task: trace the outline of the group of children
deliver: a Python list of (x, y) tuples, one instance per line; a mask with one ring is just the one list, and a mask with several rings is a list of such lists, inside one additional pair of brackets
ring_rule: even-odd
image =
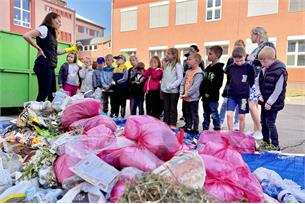
[[(110, 116), (124, 118), (126, 113), (126, 100), (130, 98), (130, 106), (131, 114), (144, 115), (144, 100), (146, 105), (146, 114), (159, 119), (163, 113), (163, 121), (171, 127), (175, 127), (177, 122), (177, 105), (180, 97), (183, 101), (183, 105), (185, 121), (185, 130), (195, 133), (199, 131), (199, 116), (198, 111), (200, 97), (202, 101), (204, 113), (202, 127), (203, 131), (209, 129), (211, 119), (215, 130), (221, 130), (224, 117), (226, 111), (228, 129), (232, 131), (236, 129), (233, 124), (234, 111), (238, 115), (239, 131), (245, 131), (245, 114), (249, 113), (249, 106), (250, 88), (255, 85), (257, 96), (261, 105), (261, 118), (263, 141), (269, 144), (271, 139), (272, 144), (279, 149), (278, 138), (275, 122), (278, 111), (284, 107), (285, 90), (287, 79), (287, 72), (284, 64), (277, 60), (274, 48), (267, 46), (259, 50), (258, 59), (263, 67), (255, 79), (255, 68), (253, 64), (246, 61), (247, 56), (243, 41), (239, 40), (235, 44), (233, 52), (226, 65), (219, 61), (223, 51), (221, 46), (213, 46), (208, 49), (207, 58), (210, 63), (206, 68), (202, 69), (202, 57), (196, 52), (190, 52), (186, 61), (187, 69), (185, 74), (179, 58), (179, 52), (175, 47), (167, 50), (165, 58), (161, 61), (159, 57), (153, 56), (150, 60), (149, 67), (145, 69), (145, 64), (138, 61), (137, 56), (131, 56), (129, 60), (132, 66), (128, 70), (125, 64), (126, 60), (124, 55), (113, 56), (109, 54), (104, 58), (100, 56), (97, 60), (97, 68), (93, 70), (90, 58), (84, 58), (83, 67), (79, 67), (76, 63), (76, 54), (68, 54), (66, 63), (61, 66), (59, 77), (59, 86), (65, 90), (70, 95), (74, 95), (78, 89), (83, 92), (100, 88), (102, 92), (103, 111), (108, 114), (109, 98), (111, 107)], [(222, 95), (225, 99), (219, 115), (218, 111), (220, 90), (226, 74), (227, 81)], [(116, 66), (112, 66), (115, 58)]]

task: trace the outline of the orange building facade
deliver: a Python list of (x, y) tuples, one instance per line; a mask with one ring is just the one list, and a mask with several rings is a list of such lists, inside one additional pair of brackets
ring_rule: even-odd
[(47, 13), (51, 11), (58, 13), (61, 16), (62, 26), (60, 30), (59, 41), (69, 43), (75, 41), (75, 11), (72, 10), (66, 7), (66, 4), (64, 0), (53, 0), (49, 1), (45, 0), (0, 0), (0, 11), (1, 15), (0, 22), (0, 30), (5, 31), (18, 33), (23, 34), (29, 30), (37, 28), (42, 22)]
[(251, 43), (250, 38), (250, 30), (256, 26), (261, 26), (266, 28), (270, 40), (276, 45), (278, 58), (286, 64), (289, 74), (289, 82), (304, 85), (305, 83), (305, 0), (196, 0), (170, 0), (166, 1), (154, 0), (113, 0), (112, 37), (112, 48), (114, 54), (124, 52), (130, 54), (136, 54), (140, 60), (148, 64), (150, 56), (156, 55), (163, 57), (167, 48), (174, 47), (179, 48), (181, 58), (191, 44), (195, 44), (199, 47), (201, 56), (206, 57), (206, 51), (209, 46), (216, 45), (220, 45), (224, 48), (224, 53), (221, 60), (225, 62), (232, 51), (234, 42), (239, 39), (243, 39), (246, 43), (246, 48), (248, 53), (252, 51), (257, 45)]

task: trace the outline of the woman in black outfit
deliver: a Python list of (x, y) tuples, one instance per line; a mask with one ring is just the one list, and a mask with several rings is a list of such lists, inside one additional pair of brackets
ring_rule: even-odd
[[(23, 35), (24, 39), (37, 49), (38, 52), (34, 67), (34, 71), (37, 76), (38, 82), (38, 92), (37, 101), (44, 101), (48, 97), (49, 102), (53, 100), (52, 92), (56, 92), (56, 80), (54, 71), (57, 65), (57, 55), (65, 54), (66, 51), (57, 49), (57, 38), (61, 24), (61, 18), (57, 13), (51, 12), (46, 15), (41, 25), (36, 29), (29, 31)], [(33, 38), (36, 38), (36, 42), (33, 41)]]

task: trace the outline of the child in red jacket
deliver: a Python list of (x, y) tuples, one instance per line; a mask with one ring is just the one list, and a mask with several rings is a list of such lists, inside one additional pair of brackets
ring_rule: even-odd
[(162, 78), (163, 71), (161, 68), (161, 62), (158, 56), (153, 56), (150, 61), (150, 66), (145, 72), (143, 76), (147, 79), (144, 85), (144, 91), (146, 94), (146, 99), (145, 97), (146, 105), (146, 114), (154, 117), (158, 119), (160, 118), (161, 113), (161, 109), (160, 90), (160, 82)]

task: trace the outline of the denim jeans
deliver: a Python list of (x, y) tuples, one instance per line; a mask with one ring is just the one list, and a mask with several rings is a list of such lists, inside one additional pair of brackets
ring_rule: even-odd
[[(227, 102), (228, 98), (224, 98), (223, 102), (221, 106), (219, 115), (220, 119), (220, 124), (223, 125), (226, 113), (227, 107)], [(239, 123), (238, 112), (238, 107), (237, 105), (235, 109), (234, 120), (234, 126), (237, 126), (237, 128)]]
[(218, 112), (218, 101), (203, 101), (203, 105), (204, 115), (203, 113), (204, 120), (202, 124), (203, 130), (209, 130), (210, 122), (210, 118), (212, 117), (214, 128), (214, 130), (220, 130), (220, 120)]
[(198, 105), (199, 101), (193, 101), (189, 102), (183, 101), (185, 106), (184, 108), (185, 112), (186, 127), (189, 129), (195, 130), (198, 131), (199, 118), (198, 111)]
[(279, 144), (278, 138), (278, 134), (275, 123), (277, 117), (278, 111), (272, 110), (267, 110), (263, 107), (261, 107), (261, 123), (262, 127), (263, 141), (264, 141), (269, 144), (271, 138), (271, 142), (274, 146), (278, 146)]
[(132, 96), (132, 108), (131, 115), (136, 115), (137, 113), (137, 107), (139, 110), (139, 115), (144, 115), (144, 110), (143, 106), (144, 102), (144, 96)]

